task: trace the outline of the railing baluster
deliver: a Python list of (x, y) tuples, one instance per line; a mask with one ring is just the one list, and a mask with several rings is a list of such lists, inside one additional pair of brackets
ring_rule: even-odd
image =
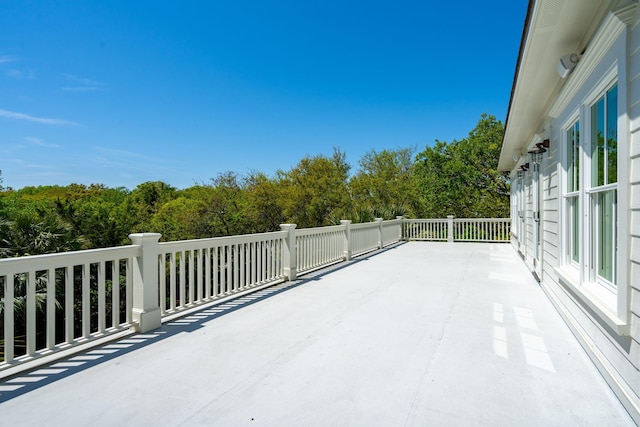
[(207, 247), (208, 248), (203, 249), (203, 254), (205, 262), (205, 275), (204, 279), (205, 293), (205, 299), (209, 300), (212, 294), (211, 292), (212, 280), (211, 257), (211, 248)]
[(202, 249), (196, 250), (195, 259), (195, 266), (194, 266), (196, 273), (197, 301), (200, 302), (202, 301), (204, 296), (203, 281), (203, 266)]
[(127, 258), (125, 263), (126, 275), (126, 284), (125, 288), (126, 294), (126, 323), (131, 324), (133, 320), (132, 316), (133, 298), (133, 271), (132, 267), (133, 263), (133, 257)]
[(195, 300), (195, 288), (196, 284), (195, 275), (195, 264), (194, 266), (195, 261), (194, 250), (190, 250), (188, 258), (188, 293), (189, 297), (188, 301), (188, 305), (194, 304)]
[(185, 261), (185, 251), (181, 251), (179, 254), (178, 264), (179, 270), (178, 269), (179, 275), (179, 302), (178, 306), (182, 308), (182, 307), (186, 306), (187, 295), (186, 294), (187, 289), (186, 288), (186, 277), (185, 268), (186, 270)]
[(269, 280), (272, 280), (274, 276), (274, 272), (275, 268), (274, 267), (274, 263), (275, 259), (273, 251), (274, 251), (274, 241), (271, 239), (268, 240), (269, 256), (269, 274), (268, 276)]
[(98, 272), (98, 328), (98, 332), (102, 334), (105, 332), (106, 326), (106, 265), (105, 261), (102, 261), (97, 264)]
[(226, 271), (225, 290), (225, 294), (229, 294), (232, 289), (233, 284), (232, 273), (233, 275), (232, 266), (232, 259), (233, 253), (231, 249), (231, 245), (225, 245), (226, 259)]
[(176, 259), (176, 253), (173, 251), (171, 251), (169, 260), (170, 264), (169, 278), (170, 284), (169, 290), (170, 296), (170, 311), (176, 311), (176, 302), (177, 298), (176, 291), (176, 270), (177, 266)]
[(36, 296), (36, 271), (29, 271), (26, 275), (26, 331), (26, 352), (28, 356), (32, 356), (35, 352), (36, 342)]
[(82, 338), (87, 339), (90, 333), (90, 311), (91, 313), (90, 304), (90, 264), (85, 263), (81, 265), (82, 286), (81, 289), (81, 306), (82, 328)]
[(240, 247), (240, 254), (239, 252), (240, 259), (239, 264), (240, 272), (239, 285), (240, 283), (239, 289), (245, 289), (246, 285), (245, 279), (246, 267), (245, 256), (246, 248), (246, 244), (241, 242)]
[(267, 246), (264, 240), (263, 239), (261, 248), (262, 256), (262, 282), (266, 282), (268, 280), (267, 271), (268, 257)]
[(115, 258), (112, 263), (112, 327), (117, 328), (120, 323), (120, 279), (119, 270), (120, 260)]
[(55, 345), (55, 335), (56, 293), (56, 277), (54, 268), (49, 268), (47, 272), (46, 305), (46, 349), (52, 350)]
[(240, 267), (239, 262), (239, 245), (237, 244), (233, 246), (233, 261), (234, 259), (233, 268), (234, 266), (233, 271), (234, 272), (233, 277), (233, 291), (235, 291), (239, 290), (239, 271)]
[[(14, 339), (15, 320), (14, 305), (10, 303), (4, 305), (4, 358), (6, 363), (12, 363), (14, 359), (15, 337)], [(5, 301), (14, 301), (15, 287), (14, 274), (7, 274), (4, 278), (4, 295)]]
[(160, 303), (161, 315), (164, 315), (166, 312), (166, 292), (167, 288), (166, 275), (166, 253), (159, 253), (159, 281)]
[(65, 342), (70, 345), (74, 339), (74, 283), (75, 277), (74, 266), (70, 265), (64, 268), (65, 292)]
[(220, 279), (220, 272), (219, 251), (219, 247), (215, 245), (212, 249), (212, 263), (213, 285), (212, 295), (215, 299), (220, 293), (219, 291)]
[(251, 284), (253, 285), (257, 284), (257, 243), (252, 241), (251, 246)]

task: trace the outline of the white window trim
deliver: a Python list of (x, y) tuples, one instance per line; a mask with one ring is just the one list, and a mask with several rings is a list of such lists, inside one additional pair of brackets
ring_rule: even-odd
[[(584, 133), (584, 128), (579, 108), (563, 123), (560, 129), (561, 131), (560, 139), (561, 143), (560, 158), (561, 167), (560, 184), (561, 203), (559, 207), (560, 211), (562, 230), (564, 230), (561, 237), (562, 264), (567, 271), (565, 273), (570, 275), (574, 281), (581, 282), (581, 276), (580, 267), (584, 262), (583, 243), (584, 238), (580, 239), (579, 252), (579, 256), (580, 264), (573, 261), (570, 255), (569, 226), (568, 213), (566, 207), (568, 197), (578, 195), (579, 205), (579, 217), (583, 218), (582, 204), (584, 185), (580, 176), (580, 186), (578, 191), (566, 192), (568, 176), (567, 165), (568, 167), (568, 149), (567, 132), (576, 122), (580, 121), (580, 133)], [(583, 146), (581, 142), (578, 149), (580, 158), (580, 172), (585, 167), (582, 163), (583, 153)], [(580, 236), (584, 236), (583, 225), (583, 220), (581, 219), (578, 224)]]
[[(629, 214), (627, 208), (629, 200), (628, 187), (629, 166), (628, 162), (629, 120), (627, 114), (627, 91), (626, 52), (619, 52), (617, 59), (613, 62), (593, 86), (587, 95), (579, 103), (577, 110), (566, 119), (560, 128), (561, 134), (559, 139), (562, 145), (560, 166), (561, 188), (559, 204), (561, 223), (564, 231), (561, 237), (561, 265), (555, 269), (561, 283), (587, 307), (620, 335), (629, 335), (631, 316), (630, 304), (629, 255)], [(618, 84), (618, 123), (617, 164), (618, 183), (591, 188), (591, 155), (584, 150), (591, 145), (591, 107), (613, 84)], [(617, 280), (615, 289), (599, 280), (591, 280), (591, 270), (594, 266), (591, 244), (592, 232), (587, 229), (592, 219), (591, 206), (592, 194), (613, 188), (617, 188), (617, 258), (616, 262)], [(578, 268), (567, 259), (568, 254), (566, 206), (567, 155), (566, 150), (566, 129), (578, 120), (580, 121), (581, 134), (580, 143), (580, 222), (579, 226), (581, 238), (579, 253), (580, 261)], [(566, 96), (556, 107), (560, 104), (568, 105)], [(586, 68), (594, 69), (595, 65), (585, 63)], [(582, 62), (588, 59), (586, 54)]]
[[(583, 214), (582, 219), (589, 222), (589, 229), (585, 225), (582, 230), (584, 238), (583, 253), (587, 258), (583, 264), (582, 283), (590, 283), (590, 286), (600, 285), (615, 295), (619, 292), (619, 279), (615, 285), (597, 274), (597, 262), (595, 261), (597, 246), (595, 226), (596, 222), (596, 208), (593, 202), (593, 195), (611, 190), (619, 190), (618, 182), (594, 187), (592, 183), (592, 146), (593, 142), (591, 137), (592, 121), (591, 110), (593, 105), (601, 98), (614, 86), (618, 85), (618, 97), (620, 97), (620, 85), (618, 80), (617, 65), (617, 60), (594, 87), (590, 94), (582, 103), (585, 125), (584, 129), (588, 129), (582, 144), (582, 158), (584, 166), (581, 171), (581, 179), (584, 185), (582, 191), (584, 195), (581, 206)], [(618, 136), (617, 146), (620, 147), (620, 130), (625, 128), (620, 125), (620, 100), (618, 100), (618, 120), (617, 124)], [(620, 246), (621, 228), (618, 225), (616, 241)], [(612, 307), (617, 307), (614, 300)], [(618, 251), (617, 256), (619, 261), (620, 254)], [(618, 163), (620, 164), (620, 158), (618, 154)], [(588, 154), (583, 152), (588, 149)], [(620, 265), (616, 265), (616, 271)], [(620, 176), (620, 170), (617, 175)]]

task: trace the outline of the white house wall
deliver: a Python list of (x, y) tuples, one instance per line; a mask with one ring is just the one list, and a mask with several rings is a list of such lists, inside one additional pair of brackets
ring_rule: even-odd
[(629, 157), (629, 225), (628, 229), (629, 247), (629, 264), (631, 292), (631, 335), (632, 339), (631, 348), (631, 354), (635, 356), (635, 363), (636, 393), (640, 394), (640, 350), (640, 18), (638, 14), (630, 36), (629, 75), (629, 110), (630, 132)]
[(629, 163), (630, 167), (629, 194), (629, 233), (630, 249), (629, 253), (630, 271), (630, 281), (632, 290), (631, 299), (632, 333), (635, 358), (640, 360), (640, 21), (637, 17), (630, 39), (631, 51), (629, 61), (629, 109), (630, 131)]
[[(605, 378), (638, 423), (640, 423), (640, 61), (640, 20), (637, 7), (635, 21), (613, 43), (611, 48), (601, 59), (575, 94), (556, 117), (550, 117), (550, 113), (556, 108), (552, 99), (547, 112), (549, 124), (536, 143), (547, 137), (550, 141), (550, 146), (541, 165), (541, 177), (542, 265), (541, 284)], [(628, 146), (619, 148), (620, 162), (628, 162), (626, 177), (619, 165), (618, 190), (622, 197), (619, 201), (619, 243), (628, 246), (617, 250), (625, 255), (626, 277), (622, 278), (628, 285), (624, 289), (629, 293), (627, 314), (630, 320), (626, 332), (617, 331), (571, 287), (564, 282), (559, 270), (563, 263), (564, 231), (563, 227), (564, 205), (562, 194), (564, 172), (562, 162), (563, 126), (570, 122), (611, 68), (616, 62), (620, 68), (618, 72), (618, 93), (625, 92), (627, 101), (625, 111), (619, 110), (619, 114), (628, 113), (628, 133), (618, 138)], [(515, 238), (512, 244), (522, 252), (526, 263), (533, 272), (535, 256), (532, 181), (533, 164), (525, 174), (524, 185), (526, 228)], [(511, 197), (517, 197), (518, 186), (514, 185)], [(516, 206), (512, 221), (519, 221)], [(517, 179), (515, 168), (512, 172), (512, 181)], [(581, 121), (581, 131), (585, 132), (586, 126)]]

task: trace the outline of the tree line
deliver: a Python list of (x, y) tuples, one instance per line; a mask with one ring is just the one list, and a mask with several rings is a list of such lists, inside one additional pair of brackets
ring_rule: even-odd
[(138, 232), (159, 232), (164, 241), (191, 239), (271, 231), (278, 230), (281, 223), (295, 223), (301, 228), (338, 224), (341, 218), (363, 223), (378, 218), (392, 219), (399, 215), (416, 218), (441, 218), (451, 214), (460, 217), (505, 217), (509, 215), (509, 183), (507, 174), (498, 172), (497, 165), (504, 127), (495, 117), (483, 114), (476, 126), (465, 139), (448, 142), (437, 141), (418, 153), (413, 147), (368, 151), (359, 161), (354, 173), (342, 150), (335, 148), (331, 156), (318, 155), (305, 157), (289, 170), (279, 170), (271, 177), (257, 170), (243, 175), (229, 170), (208, 181), (185, 189), (177, 189), (162, 181), (145, 182), (132, 189), (107, 187), (101, 184), (27, 187), (17, 190), (2, 187), (0, 178), (0, 258), (130, 244), (128, 234)]

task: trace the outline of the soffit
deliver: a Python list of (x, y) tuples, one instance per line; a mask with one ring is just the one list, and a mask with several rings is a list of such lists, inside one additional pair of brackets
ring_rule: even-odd
[(528, 145), (537, 133), (543, 135), (546, 112), (565, 81), (557, 74), (557, 63), (562, 56), (571, 53), (583, 53), (589, 41), (612, 3), (595, 0), (531, 0), (530, 11), (521, 43), (519, 60), (512, 90), (499, 164), (498, 169), (508, 171), (516, 166), (515, 156), (524, 154)]

